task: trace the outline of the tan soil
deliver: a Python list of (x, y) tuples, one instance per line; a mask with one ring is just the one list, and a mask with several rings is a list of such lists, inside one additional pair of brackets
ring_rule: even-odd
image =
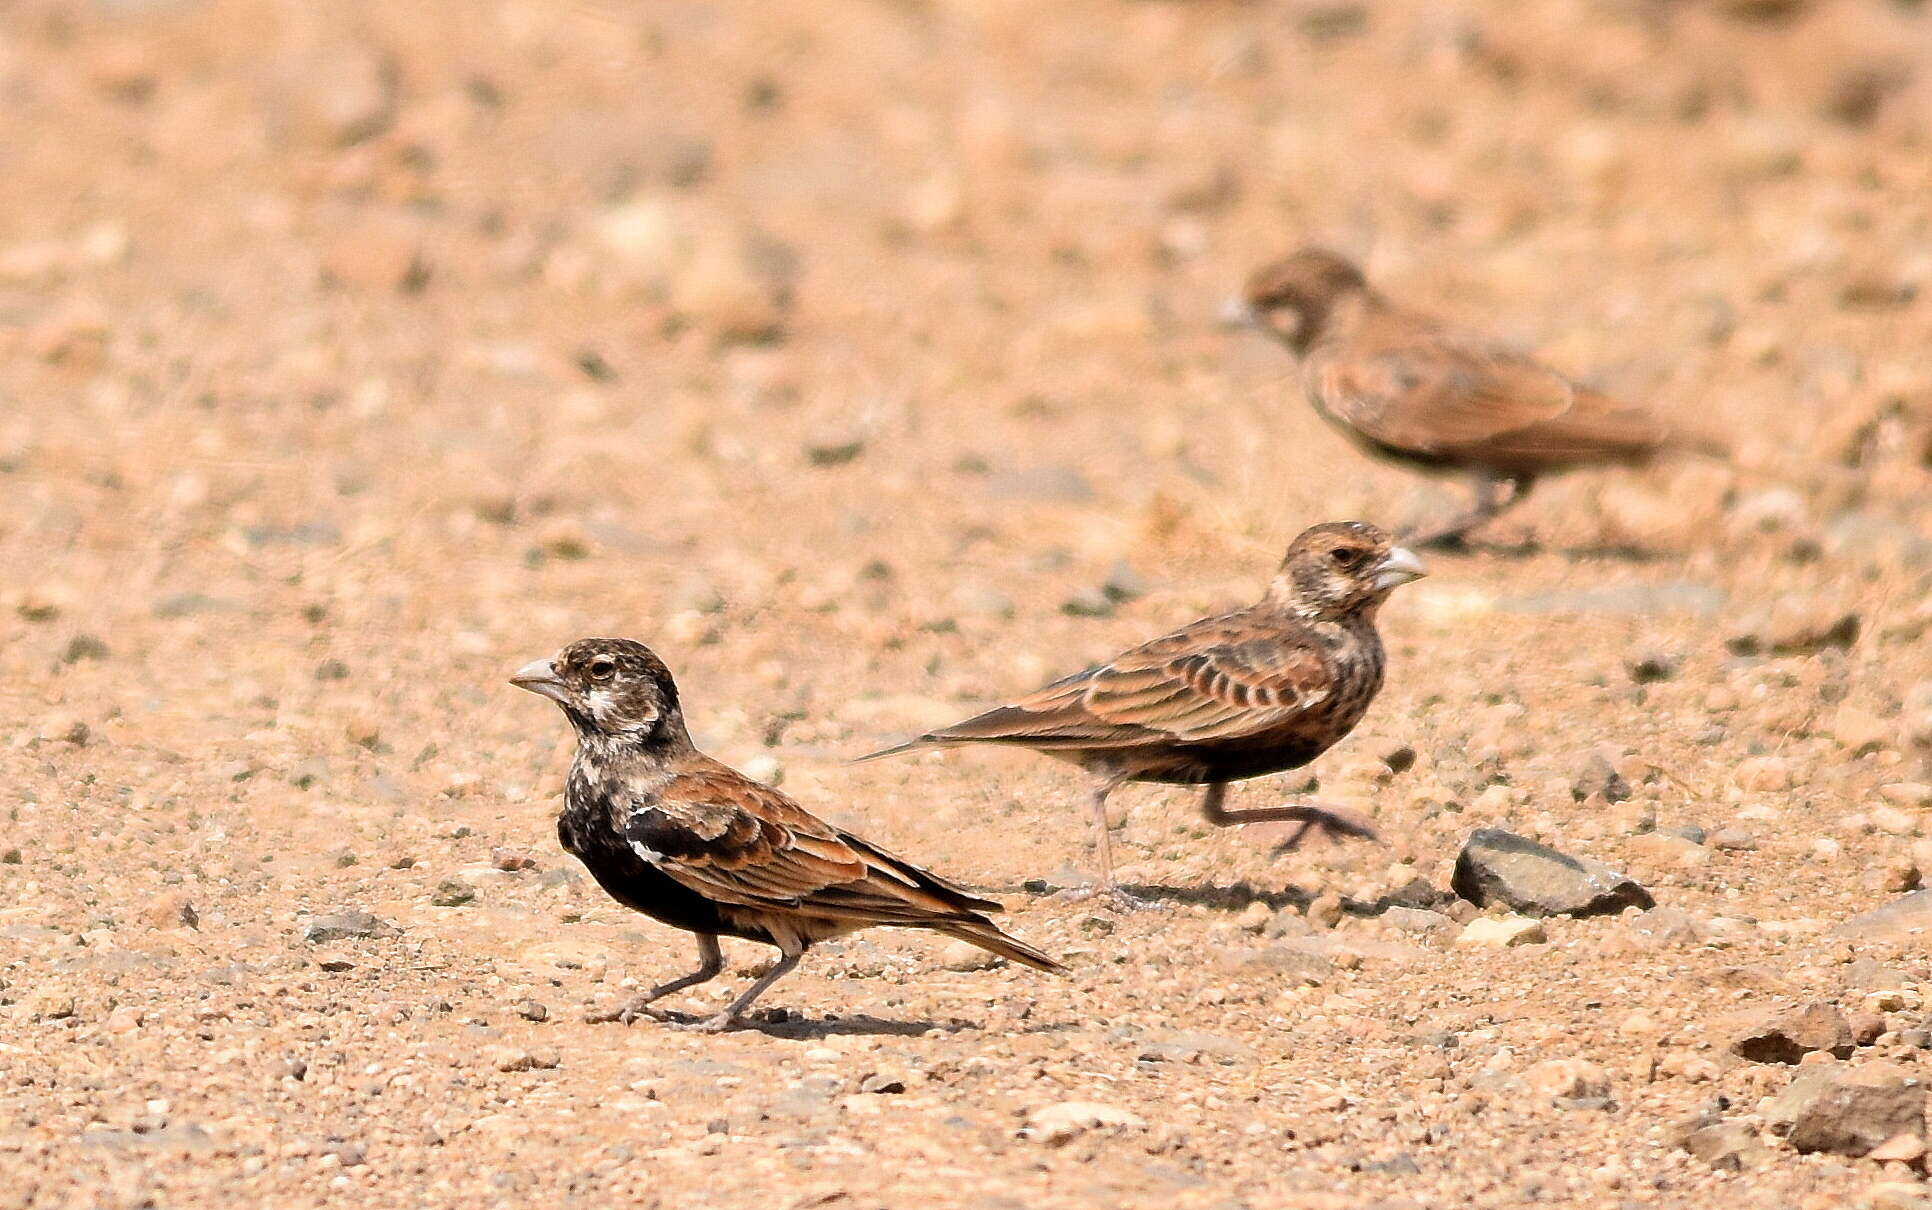
[[(1871, 1053), (1915, 1064), (1922, 944), (1834, 941), (1824, 930), (1906, 887), (1928, 806), (1880, 786), (1926, 781), (1932, 518), (1932, 25), (1917, 4), (1168, 2), (246, 3), (241, 0), (27, 0), (0, 7), (0, 562), (0, 770), (9, 864), (0, 864), (0, 1206), (1425, 1207), (1914, 1205), (1916, 1174), (1776, 1147), (1764, 1168), (1723, 1174), (1675, 1146), (1674, 1125), (1716, 1104), (1748, 1117), (1790, 1072), (1728, 1056), (1717, 1020), (1738, 1009), (1821, 997), (1858, 1009), (1872, 957), (1910, 992)], [(1391, 841), (1269, 857), (1270, 836), (1204, 830), (1187, 791), (1132, 787), (1116, 796), (1117, 858), (1169, 906), (1127, 915), (1020, 891), (1086, 869), (1079, 776), (1042, 758), (967, 752), (852, 768), (841, 760), (1255, 592), (1289, 535), (1319, 518), (1410, 519), (1454, 492), (1363, 461), (1300, 403), (1285, 352), (1213, 326), (1215, 305), (1256, 261), (1315, 239), (1360, 255), (1388, 291), (1521, 343), (1605, 387), (1736, 435), (1737, 458), (1555, 481), (1491, 532), (1506, 548), (1446, 557), (1386, 609), (1391, 682), (1365, 725), (1314, 768), (1324, 796), (1373, 814)], [(1069, 960), (1073, 977), (944, 969), (940, 942), (881, 930), (816, 952), (766, 999), (793, 1020), (720, 1037), (581, 1019), (694, 960), (691, 941), (614, 907), (556, 847), (551, 828), (569, 745), (556, 711), (504, 683), (517, 664), (597, 632), (644, 638), (678, 670), (701, 743), (741, 767), (771, 764), (805, 805), (1009, 901), (1014, 931)], [(1698, 934), (1661, 942), (1624, 919), (1550, 920), (1544, 944), (1472, 950), (1361, 914), (1416, 877), (1442, 889), (1464, 835), (1500, 823), (1637, 875)], [(1756, 610), (1789, 593), (1860, 619), (1850, 650), (1741, 658), (1725, 649)], [(1053, 1144), (1021, 1133), (1031, 1113), (1097, 1101), (1128, 1120)], [(1629, 802), (1576, 801), (1570, 782), (1601, 747), (1636, 787)], [(1126, 561), (1148, 590), (1102, 619), (1062, 611)], [(1551, 1057), (1597, 1064), (1610, 1100), (1552, 1101)], [(311, 914), (371, 911), (398, 934), (309, 944)], [(1650, 822), (1751, 832), (1754, 850), (1672, 842)], [(766, 952), (728, 946), (732, 976), (675, 1004), (715, 1007)], [(1678, 663), (1668, 680), (1635, 685), (1629, 667), (1653, 650)], [(1237, 805), (1287, 793), (1278, 778), (1242, 787)]]

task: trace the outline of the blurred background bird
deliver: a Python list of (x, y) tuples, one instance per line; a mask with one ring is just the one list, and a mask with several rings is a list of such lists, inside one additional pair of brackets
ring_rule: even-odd
[(1298, 355), (1305, 392), (1318, 413), (1373, 456), (1432, 471), (1463, 472), (1472, 481), (1473, 499), (1467, 510), (1403, 536), (1417, 546), (1450, 545), (1527, 495), (1538, 476), (1581, 466), (1643, 463), (1673, 448), (1721, 454), (1718, 443), (1674, 429), (1650, 412), (1582, 386), (1520, 352), (1448, 329), (1426, 314), (1399, 307), (1372, 288), (1356, 264), (1326, 249), (1306, 248), (1256, 270), (1223, 314), (1228, 323), (1257, 326)]

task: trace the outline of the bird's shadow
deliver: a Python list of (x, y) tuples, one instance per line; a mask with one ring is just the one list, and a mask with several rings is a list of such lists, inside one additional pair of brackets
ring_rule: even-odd
[[(943, 1021), (886, 1019), (863, 1014), (812, 1019), (799, 1017), (782, 1008), (756, 1012), (740, 1020), (729, 1032), (754, 1032), (777, 1038), (802, 1041), (818, 1040), (834, 1036), (883, 1036), (916, 1037), (934, 1030), (951, 1033), (978, 1028), (974, 1023), (959, 1020)], [(678, 1012), (665, 1012), (663, 1022), (676, 1026), (691, 1027), (706, 1019), (701, 1015)]]
[(1418, 548), (1428, 553), (1446, 556), (1486, 556), (1499, 559), (1525, 560), (1550, 552), (1570, 560), (1598, 560), (1639, 564), (1654, 564), (1671, 561), (1671, 554), (1630, 543), (1588, 543), (1574, 546), (1550, 547), (1530, 537), (1516, 542), (1473, 541), (1466, 539), (1439, 540)]
[[(1317, 896), (1314, 892), (1293, 886), (1279, 889), (1261, 888), (1245, 881), (1224, 886), (1209, 885), (1177, 886), (1154, 884), (1123, 885), (1121, 889), (1132, 897), (1146, 901), (1184, 904), (1222, 911), (1237, 912), (1258, 901), (1274, 911), (1290, 907), (1305, 911)], [(1411, 884), (1371, 900), (1343, 899), (1339, 907), (1343, 914), (1358, 917), (1376, 917), (1395, 907), (1432, 908), (1455, 898), (1453, 894)]]

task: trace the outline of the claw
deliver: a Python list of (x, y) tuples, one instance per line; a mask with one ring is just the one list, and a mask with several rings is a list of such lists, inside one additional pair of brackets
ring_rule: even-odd
[(663, 1013), (649, 1007), (651, 999), (638, 999), (626, 1003), (618, 1008), (599, 1012), (595, 1011), (587, 1013), (584, 1018), (587, 1023), (602, 1023), (619, 1022), (627, 1027), (639, 1019), (647, 1017), (657, 1021), (669, 1020)]
[(1289, 836), (1275, 846), (1271, 854), (1277, 857), (1297, 849), (1312, 831), (1327, 839), (1337, 841), (1346, 838), (1362, 839), (1379, 842), (1380, 838), (1376, 830), (1365, 818), (1334, 808), (1311, 808), (1312, 816), (1299, 822)]

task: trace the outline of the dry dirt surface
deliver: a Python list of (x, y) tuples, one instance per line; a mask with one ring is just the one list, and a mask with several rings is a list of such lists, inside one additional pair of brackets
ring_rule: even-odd
[[(1932, 878), (1932, 13), (1895, 0), (1416, 0), (859, 0), (6, 1), (0, 33), (0, 1201), (3, 1207), (415, 1207), (946, 1208), (1921, 1207), (1932, 968), (1917, 917), (1839, 931)], [(1257, 261), (1316, 240), (1358, 255), (1390, 293), (1532, 349), (1585, 380), (1732, 435), (1736, 455), (1556, 480), (1385, 609), (1391, 680), (1365, 724), (1312, 769), (1322, 797), (1373, 816), (1388, 840), (1269, 855), (1276, 836), (1205, 828), (1190, 791), (1132, 786), (1114, 795), (1116, 860), (1157, 907), (1132, 913), (1054, 895), (1090, 869), (1079, 774), (1036, 756), (966, 751), (853, 767), (845, 759), (1257, 592), (1288, 536), (1321, 518), (1405, 523), (1456, 502), (1455, 488), (1367, 462), (1304, 407), (1283, 349), (1215, 326), (1216, 305)], [(515, 667), (588, 633), (644, 638), (678, 671), (698, 741), (830, 818), (1007, 901), (1011, 929), (1068, 961), (1070, 978), (974, 966), (928, 936), (877, 930), (812, 952), (755, 1027), (718, 1036), (582, 1018), (694, 962), (692, 940), (616, 907), (554, 842), (568, 732), (554, 708), (504, 683)], [(1450, 894), (1458, 850), (1477, 828), (1500, 827), (1637, 878), (1657, 908), (1533, 922)], [(728, 978), (668, 1003), (687, 1015), (717, 1007), (770, 953), (732, 942)], [(1233, 804), (1267, 804), (1307, 784), (1293, 775), (1244, 784)]]

